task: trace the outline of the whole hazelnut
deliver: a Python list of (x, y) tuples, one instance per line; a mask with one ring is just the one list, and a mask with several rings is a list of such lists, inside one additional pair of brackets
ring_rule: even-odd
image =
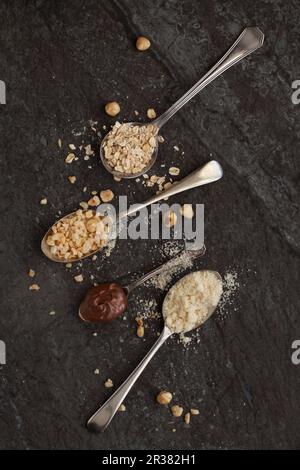
[(108, 115), (113, 117), (120, 113), (120, 108), (119, 104), (115, 101), (112, 102), (110, 102), (105, 105), (105, 110)]
[(138, 37), (136, 43), (136, 48), (140, 51), (144, 51), (150, 48), (151, 44), (150, 40), (145, 37), (141, 36), (142, 37)]

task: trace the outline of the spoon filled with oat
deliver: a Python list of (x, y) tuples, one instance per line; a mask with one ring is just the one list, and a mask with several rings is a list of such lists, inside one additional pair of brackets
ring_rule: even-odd
[(134, 384), (152, 358), (169, 337), (174, 334), (183, 334), (201, 326), (208, 320), (215, 310), (218, 304), (222, 294), (222, 279), (219, 273), (215, 271), (204, 270), (193, 272), (185, 276), (172, 286), (168, 292), (163, 302), (162, 311), (165, 325), (161, 334), (156, 342), (140, 363), (125, 381), (88, 421), (87, 426), (91, 431), (98, 432), (105, 430)]
[(221, 166), (216, 160), (212, 160), (207, 163), (184, 178), (157, 194), (153, 196), (146, 201), (132, 206), (126, 211), (119, 213), (115, 221), (109, 215), (101, 214), (101, 204), (97, 210), (90, 209), (84, 210), (80, 209), (67, 215), (56, 222), (47, 232), (43, 238), (41, 244), (41, 250), (47, 257), (53, 261), (63, 263), (68, 263), (78, 261), (93, 255), (106, 246), (108, 242), (117, 236), (119, 226), (123, 220), (150, 205), (169, 197), (193, 188), (214, 182), (223, 177), (223, 171)]
[(158, 148), (159, 142), (163, 140), (159, 133), (163, 125), (167, 123), (170, 118), (211, 82), (232, 66), (236, 64), (263, 45), (264, 39), (264, 35), (260, 29), (256, 27), (247, 27), (241, 34), (230, 48), (220, 60), (187, 92), (165, 112), (150, 123), (131, 122), (121, 124), (117, 121), (112, 129), (101, 142), (100, 151), (100, 157), (105, 168), (116, 177), (121, 178), (135, 178), (145, 173), (152, 167), (156, 160), (158, 153)]

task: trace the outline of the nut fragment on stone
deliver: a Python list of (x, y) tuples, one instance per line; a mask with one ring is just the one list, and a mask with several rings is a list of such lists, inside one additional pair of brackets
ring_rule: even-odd
[(192, 219), (194, 215), (194, 213), (193, 208), (191, 204), (183, 204), (179, 209), (182, 216), (188, 219)]
[(171, 413), (172, 411), (173, 416), (178, 417), (182, 416), (183, 410), (183, 408), (177, 405), (173, 405), (171, 408)]
[(103, 202), (107, 202), (111, 201), (114, 197), (114, 192), (109, 189), (108, 189), (100, 192), (100, 197)]
[(197, 409), (191, 408), (190, 411), (191, 415), (195, 415), (193, 416), (199, 415), (199, 410)]
[(72, 263), (66, 263), (65, 267), (69, 269), (72, 267)]
[(48, 203), (47, 198), (43, 198), (40, 200), (40, 204), (42, 205), (46, 205)]
[(144, 51), (150, 48), (151, 44), (150, 40), (145, 37), (141, 36), (142, 37), (138, 37), (136, 41), (136, 48), (140, 51)]
[(184, 420), (186, 424), (189, 424), (190, 422), (190, 416), (191, 416), (189, 412), (184, 415)]
[(33, 284), (29, 286), (29, 290), (33, 291), (37, 291), (40, 290), (40, 286), (37, 284)]
[(75, 159), (76, 158), (74, 153), (69, 153), (66, 158), (65, 161), (65, 162), (69, 164), (73, 162)]
[(105, 110), (108, 115), (113, 117), (120, 113), (120, 108), (119, 104), (115, 101), (112, 102), (110, 102), (105, 105)]
[(117, 182), (121, 182), (122, 180), (123, 179), (116, 176), (114, 176), (114, 180)]
[(180, 172), (180, 169), (177, 167), (170, 167), (169, 170), (169, 174), (172, 176), (178, 176)]
[(118, 411), (123, 412), (127, 411), (126, 410), (126, 408), (124, 404), (123, 403), (119, 406)]
[(177, 216), (175, 212), (170, 210), (166, 212), (165, 212), (163, 216), (163, 221), (166, 227), (170, 228), (176, 225), (177, 220)]
[(94, 371), (94, 374), (99, 375), (100, 373), (100, 371), (97, 367)]
[(68, 179), (71, 184), (74, 184), (75, 183), (77, 178), (75, 177), (77, 176), (68, 176)]
[(134, 174), (142, 172), (145, 167), (149, 164), (156, 147), (156, 136), (158, 131), (157, 127), (151, 124), (145, 125), (133, 125), (129, 123), (119, 124), (121, 123), (117, 122), (107, 136), (103, 143), (104, 157), (106, 160), (108, 165), (116, 171), (121, 173)]
[(170, 392), (166, 391), (162, 391), (157, 395), (156, 400), (157, 402), (162, 405), (167, 405), (171, 402), (172, 398), (172, 394)]
[(147, 111), (147, 117), (150, 119), (155, 119), (156, 117), (156, 113), (154, 109), (153, 108), (149, 108)]
[(137, 329), (137, 336), (140, 338), (144, 337), (144, 327), (143, 325), (139, 325)]
[(113, 387), (113, 382), (109, 377), (104, 384), (105, 387), (108, 388), (109, 388)]
[(28, 274), (29, 277), (34, 277), (36, 273), (35, 272), (33, 269), (29, 269)]
[(74, 280), (79, 283), (83, 281), (83, 275), (81, 274), (74, 276)]
[(94, 207), (98, 206), (100, 203), (101, 202), (98, 196), (94, 195), (96, 196), (94, 196), (88, 201), (88, 205)]
[(69, 148), (72, 150), (75, 150), (76, 148), (77, 147), (73, 144), (69, 144)]

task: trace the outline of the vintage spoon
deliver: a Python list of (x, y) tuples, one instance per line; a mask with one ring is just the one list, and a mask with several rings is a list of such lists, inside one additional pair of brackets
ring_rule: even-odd
[[(119, 214), (119, 221), (152, 204), (171, 196), (190, 189), (217, 181), (223, 176), (223, 171), (221, 166), (217, 161), (213, 160), (196, 170), (169, 188), (155, 195), (143, 203), (137, 204), (125, 212)], [(89, 253), (85, 256), (78, 258), (74, 258), (66, 260), (61, 259), (52, 254), (49, 247), (46, 242), (47, 237), (51, 234), (52, 226), (44, 236), (41, 243), (41, 250), (50, 260), (63, 263), (74, 262), (81, 260), (98, 252), (102, 247), (95, 251)], [(67, 215), (55, 223), (54, 226), (59, 222), (68, 217), (76, 213), (76, 211)]]
[[(180, 259), (183, 254), (190, 260), (194, 260), (205, 255), (206, 249), (204, 243), (200, 249), (196, 249), (184, 250), (174, 257), (170, 259), (164, 263), (145, 274), (136, 280), (125, 286), (115, 283), (113, 284), (121, 291), (122, 289), (125, 293), (127, 299), (133, 290), (139, 286), (153, 277), (165, 271), (171, 270), (174, 267), (178, 266), (180, 263)], [(92, 323), (101, 323), (107, 319), (107, 315), (100, 318), (99, 319), (99, 315), (96, 320), (95, 316), (90, 317), (89, 313), (87, 313), (84, 307), (85, 303), (85, 300), (80, 304), (79, 311), (79, 317), (84, 321)], [(91, 288), (87, 293), (85, 299), (88, 297), (90, 292), (94, 291), (94, 289), (105, 288), (107, 285), (107, 283), (103, 284), (99, 284)], [(127, 307), (127, 304), (122, 304), (124, 308), (120, 309), (114, 318), (110, 317), (108, 321), (112, 321), (111, 318), (114, 319), (118, 317), (123, 314)]]
[[(155, 354), (169, 337), (174, 334), (165, 324), (161, 335), (144, 358), (125, 381), (88, 421), (86, 426), (92, 431), (97, 432), (104, 431), (111, 421), (115, 414), (134, 384), (150, 361)], [(206, 318), (201, 324), (208, 320), (215, 310), (217, 305), (210, 309)], [(222, 283), (222, 279), (219, 273), (215, 271), (210, 271), (219, 279)], [(165, 302), (166, 298), (165, 298), (162, 309), (164, 318), (165, 317), (164, 310)], [(173, 289), (176, 283), (171, 289)]]
[(150, 123), (131, 122), (130, 125), (135, 126), (151, 125), (157, 127), (156, 141), (156, 145), (153, 152), (151, 160), (147, 166), (143, 168), (142, 172), (132, 174), (124, 173), (114, 170), (108, 163), (104, 155), (104, 145), (108, 135), (102, 140), (100, 148), (100, 156), (103, 164), (107, 171), (120, 178), (135, 178), (147, 172), (152, 167), (156, 160), (158, 152), (158, 132), (167, 121), (193, 97), (215, 79), (228, 69), (262, 46), (264, 41), (264, 35), (258, 27), (247, 27), (241, 34), (230, 48), (225, 54), (199, 81), (164, 113), (160, 116)]

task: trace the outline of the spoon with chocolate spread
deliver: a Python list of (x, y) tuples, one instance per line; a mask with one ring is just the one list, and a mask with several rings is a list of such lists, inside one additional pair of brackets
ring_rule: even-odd
[(205, 244), (199, 249), (189, 250), (180, 252), (177, 256), (169, 260), (126, 286), (122, 286), (117, 283), (104, 283), (90, 288), (80, 306), (79, 311), (79, 315), (82, 320), (92, 323), (109, 323), (124, 313), (128, 304), (128, 296), (134, 289), (154, 276), (159, 274), (164, 271), (170, 271), (181, 264), (184, 258), (186, 259), (193, 260), (204, 255), (206, 250)]

